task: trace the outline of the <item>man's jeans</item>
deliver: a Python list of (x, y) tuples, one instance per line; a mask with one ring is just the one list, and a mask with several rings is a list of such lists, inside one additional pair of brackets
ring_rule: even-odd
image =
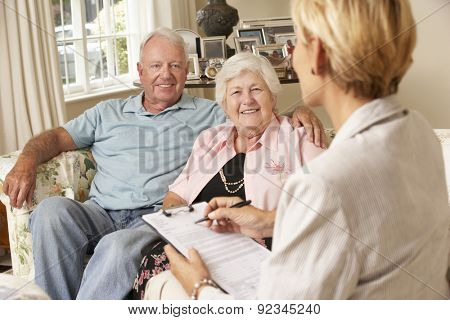
[[(131, 289), (133, 280), (137, 272), (141, 258), (141, 250), (148, 244), (156, 239), (159, 235), (137, 217), (143, 214), (154, 212), (153, 208), (145, 209), (107, 211), (93, 201), (82, 203), (63, 197), (53, 197), (43, 200), (33, 212), (31, 216), (30, 225), (33, 241), (33, 253), (35, 268), (35, 282), (54, 299), (123, 299)], [(83, 273), (85, 255), (93, 254)]]

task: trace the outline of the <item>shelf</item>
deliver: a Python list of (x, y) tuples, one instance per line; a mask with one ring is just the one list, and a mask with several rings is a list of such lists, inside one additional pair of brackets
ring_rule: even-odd
[[(206, 79), (201, 79), (197, 80), (187, 80), (185, 86), (185, 88), (215, 88), (215, 82), (214, 80)], [(284, 78), (280, 79), (280, 83), (283, 84), (287, 84), (298, 83), (299, 79), (297, 77), (289, 79), (288, 78)], [(135, 87), (142, 88), (142, 86), (139, 80), (136, 80), (132, 82)]]

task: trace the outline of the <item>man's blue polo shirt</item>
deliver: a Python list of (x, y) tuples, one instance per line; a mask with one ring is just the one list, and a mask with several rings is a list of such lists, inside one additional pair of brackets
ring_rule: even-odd
[(161, 204), (170, 184), (176, 179), (185, 165), (190, 154), (195, 140), (201, 131), (207, 128), (218, 125), (225, 121), (225, 115), (221, 107), (212, 101), (183, 94), (179, 102), (158, 114), (153, 114), (146, 111), (142, 103), (143, 93), (124, 99), (117, 99), (101, 102), (78, 117), (70, 121), (63, 126), (70, 134), (78, 148), (92, 147), (92, 152), (97, 164), (97, 171), (90, 189), (90, 198), (106, 209), (114, 210), (139, 208)]

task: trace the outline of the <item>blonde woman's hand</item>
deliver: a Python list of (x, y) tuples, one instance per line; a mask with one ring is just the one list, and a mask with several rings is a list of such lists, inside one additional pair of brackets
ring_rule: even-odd
[(204, 279), (210, 279), (210, 275), (209, 271), (207, 267), (200, 256), (197, 250), (193, 249), (189, 249), (188, 254), (189, 258), (186, 258), (177, 251), (174, 247), (170, 245), (166, 245), (164, 249), (168, 258), (170, 262), (170, 269), (172, 273), (182, 285), (188, 295), (192, 293), (195, 283), (199, 282)]
[[(211, 221), (206, 222), (206, 225), (216, 232), (230, 232), (241, 233), (253, 238), (262, 238), (272, 236), (275, 217), (275, 211), (267, 211), (261, 210), (249, 205), (241, 208), (229, 208), (233, 205), (243, 200), (238, 197), (216, 197), (211, 200), (205, 210), (204, 215), (208, 217)], [(217, 221), (217, 223), (213, 223), (213, 219)]]

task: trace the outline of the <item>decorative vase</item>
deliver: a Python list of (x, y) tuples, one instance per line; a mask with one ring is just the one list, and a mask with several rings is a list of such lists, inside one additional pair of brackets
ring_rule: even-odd
[(196, 20), (198, 25), (200, 26), (208, 37), (213, 36), (223, 36), (228, 37), (232, 32), (233, 28), (239, 20), (238, 10), (228, 5), (225, 0), (208, 0), (208, 4), (197, 12)]

